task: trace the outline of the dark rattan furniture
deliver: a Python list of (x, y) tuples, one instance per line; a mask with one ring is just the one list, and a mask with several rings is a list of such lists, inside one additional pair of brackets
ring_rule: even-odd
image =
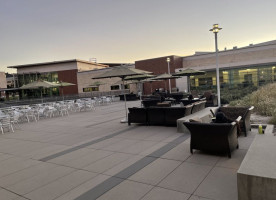
[(250, 106), (252, 107), (221, 107), (216, 111), (218, 112), (222, 112), (229, 120), (234, 121), (239, 116), (241, 116), (242, 117), (239, 123), (240, 128), (242, 133), (244, 133), (246, 137), (249, 130), (250, 131), (251, 129), (250, 118), (252, 111), (254, 108), (254, 106)]
[(203, 96), (206, 98), (206, 107), (213, 107), (218, 105), (218, 99), (217, 95), (213, 94), (210, 92), (205, 92)]
[(134, 107), (132, 108), (127, 108), (129, 109), (128, 118), (128, 124), (130, 125), (131, 123), (135, 123), (148, 124), (147, 113), (147, 109), (145, 108), (138, 108)]
[(129, 108), (128, 120), (128, 124), (131, 125), (131, 123), (138, 123), (150, 125), (172, 126), (177, 126), (177, 119), (181, 118), (185, 116), (186, 107), (150, 107), (148, 108)]
[(193, 153), (193, 149), (201, 150), (203, 151), (215, 153), (226, 153), (230, 159), (231, 157), (231, 153), (234, 149), (238, 148), (237, 127), (237, 126), (236, 122), (228, 123), (211, 123), (189, 122), (184, 122), (184, 124), (189, 130), (191, 134), (190, 148), (190, 152)]
[[(137, 100), (137, 95), (135, 94), (126, 94), (126, 101)], [(119, 95), (121, 101), (122, 100), (123, 102), (124, 98), (124, 95)]]

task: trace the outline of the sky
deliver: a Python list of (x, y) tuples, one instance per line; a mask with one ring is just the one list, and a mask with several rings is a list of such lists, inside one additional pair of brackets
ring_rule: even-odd
[(99, 63), (133, 63), (138, 60), (173, 55), (183, 56), (192, 55), (196, 51), (215, 51), (214, 34), (208, 30), (217, 22), (222, 29), (218, 36), (218, 48), (220, 49), (246, 46), (276, 39), (276, 30), (275, 26), (276, 10), (276, 0), (150, 0), (0, 0), (0, 71), (13, 72), (7, 66), (73, 59), (88, 60), (95, 57)]

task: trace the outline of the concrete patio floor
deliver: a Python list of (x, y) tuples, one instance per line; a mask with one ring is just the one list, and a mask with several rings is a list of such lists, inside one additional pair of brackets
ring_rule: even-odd
[[(28, 199), (37, 200), (68, 200), (72, 199), (85, 200), (97, 199), (104, 200), (112, 199), (125, 200), (164, 200), (170, 199), (185, 200), (205, 200), (209, 199), (222, 200), (237, 200), (237, 177), (236, 173), (256, 133), (251, 132), (248, 137), (239, 137), (240, 148), (232, 153), (231, 160), (225, 155), (220, 156), (205, 154), (197, 151), (192, 155), (189, 151), (189, 136), (176, 132), (176, 127), (147, 126), (121, 124), (120, 120), (125, 114), (123, 102), (116, 102), (110, 105), (97, 107), (96, 111), (92, 111), (70, 114), (70, 116), (45, 119), (35, 122), (21, 124), (15, 133), (8, 133), (0, 136), (0, 199), (7, 200), (11, 199), (18, 200)], [(140, 106), (140, 101), (128, 102), (128, 107)]]

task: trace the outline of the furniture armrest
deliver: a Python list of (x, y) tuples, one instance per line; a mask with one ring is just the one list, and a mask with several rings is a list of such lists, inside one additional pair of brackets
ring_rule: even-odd
[(240, 116), (234, 121), (237, 122), (241, 122), (239, 121), (243, 118)]
[(251, 106), (248, 110), (252, 111), (254, 108), (254, 106)]

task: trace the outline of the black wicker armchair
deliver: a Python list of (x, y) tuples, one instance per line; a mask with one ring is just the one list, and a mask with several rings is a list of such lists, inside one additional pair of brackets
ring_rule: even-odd
[[(228, 123), (210, 123), (190, 122), (184, 122), (184, 124), (189, 130), (191, 134), (190, 149), (191, 153), (193, 153), (193, 149), (201, 150), (203, 151), (215, 153), (227, 153), (228, 157), (231, 158), (231, 153), (234, 149), (238, 148), (237, 127), (237, 123), (236, 122)], [(241, 118), (236, 119), (239, 121), (240, 119)]]
[(254, 108), (254, 106), (250, 106), (252, 107), (220, 107), (217, 111), (217, 112), (221, 112), (229, 119), (233, 121), (239, 116), (241, 116), (242, 117), (239, 123), (240, 128), (242, 133), (244, 133), (246, 137), (248, 132), (249, 131), (251, 130), (250, 117), (252, 112)]

